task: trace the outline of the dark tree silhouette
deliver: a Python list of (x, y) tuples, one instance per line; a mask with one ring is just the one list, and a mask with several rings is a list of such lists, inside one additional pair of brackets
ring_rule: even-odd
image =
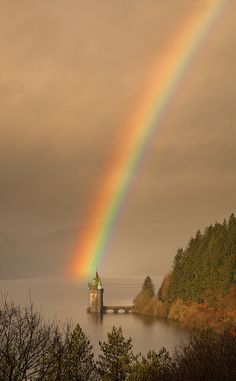
[(8, 381), (29, 380), (35, 380), (42, 379), (48, 372), (50, 366), (49, 357), (49, 352), (52, 335), (52, 324), (45, 324), (40, 314), (32, 304), (23, 307), (17, 306), (13, 303), (8, 301), (6, 298), (2, 298), (0, 309), (0, 380)]

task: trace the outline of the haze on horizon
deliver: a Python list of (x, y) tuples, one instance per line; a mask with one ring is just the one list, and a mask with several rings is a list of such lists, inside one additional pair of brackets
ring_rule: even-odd
[[(33, 237), (26, 261), (16, 247), (11, 253), (11, 262), (28, 264), (28, 258), (37, 267), (39, 262), (46, 268), (57, 260), (56, 252), (52, 253), (41, 241), (43, 236), (49, 237), (53, 233), (58, 247), (61, 239), (55, 238), (71, 230), (70, 241), (74, 243), (84, 231), (88, 209), (103, 181), (104, 167), (119, 143), (120, 135), (127, 121), (144, 93), (154, 65), (185, 20), (195, 12), (203, 12), (209, 0), (190, 1), (186, 0), (131, 0), (127, 1), (63, 0), (32, 1), (28, 0), (0, 0), (0, 45), (1, 49), (0, 72), (0, 179), (0, 241), (13, 236), (24, 246)], [(236, 26), (235, 22), (236, 2), (229, 1), (224, 15), (208, 38), (182, 84), (166, 124), (152, 146), (135, 182), (133, 191), (117, 225), (111, 249), (102, 266), (104, 273), (142, 274), (146, 273), (165, 274), (169, 269), (177, 248), (186, 245), (189, 237), (217, 220), (221, 221), (236, 210), (236, 83), (235, 78), (236, 56)], [(70, 266), (71, 253), (64, 251), (59, 265)], [(2, 248), (0, 254), (2, 273), (7, 259)], [(34, 253), (30, 250), (39, 244)]]

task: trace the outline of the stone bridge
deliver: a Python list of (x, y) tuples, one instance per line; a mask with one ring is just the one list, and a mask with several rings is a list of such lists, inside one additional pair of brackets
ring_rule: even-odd
[(112, 306), (107, 305), (109, 306), (103, 306), (103, 313), (112, 313), (116, 314), (121, 313), (127, 313), (125, 314), (133, 313), (133, 306), (124, 306), (120, 305)]

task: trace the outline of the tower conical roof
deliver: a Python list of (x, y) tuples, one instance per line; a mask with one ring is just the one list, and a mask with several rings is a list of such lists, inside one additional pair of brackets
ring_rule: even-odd
[(100, 289), (102, 288), (102, 284), (101, 279), (97, 271), (96, 272), (96, 273), (93, 279), (92, 283), (89, 283), (89, 288), (92, 289)]

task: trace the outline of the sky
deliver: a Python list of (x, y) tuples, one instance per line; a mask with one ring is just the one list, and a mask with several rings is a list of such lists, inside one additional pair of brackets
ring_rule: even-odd
[[(87, 213), (104, 179), (104, 169), (118, 146), (126, 125), (145, 93), (155, 62), (160, 58), (183, 24), (196, 12), (204, 12), (209, 0), (105, 0), (101, 1), (93, 0), (0, 0), (0, 180), (0, 233), (37, 236), (67, 229), (77, 229), (74, 239), (78, 241), (82, 237), (87, 221)], [(160, 275), (169, 270), (177, 248), (186, 245), (190, 237), (216, 220), (220, 222), (236, 210), (236, 83), (235, 78), (236, 56), (236, 26), (235, 21), (236, 1), (230, 0), (222, 17), (207, 38), (187, 73), (168, 116), (168, 120), (161, 128), (160, 133), (148, 149), (145, 162), (140, 169), (130, 196), (122, 212), (115, 230), (110, 250), (103, 262), (103, 270), (133, 273), (151, 270)]]

